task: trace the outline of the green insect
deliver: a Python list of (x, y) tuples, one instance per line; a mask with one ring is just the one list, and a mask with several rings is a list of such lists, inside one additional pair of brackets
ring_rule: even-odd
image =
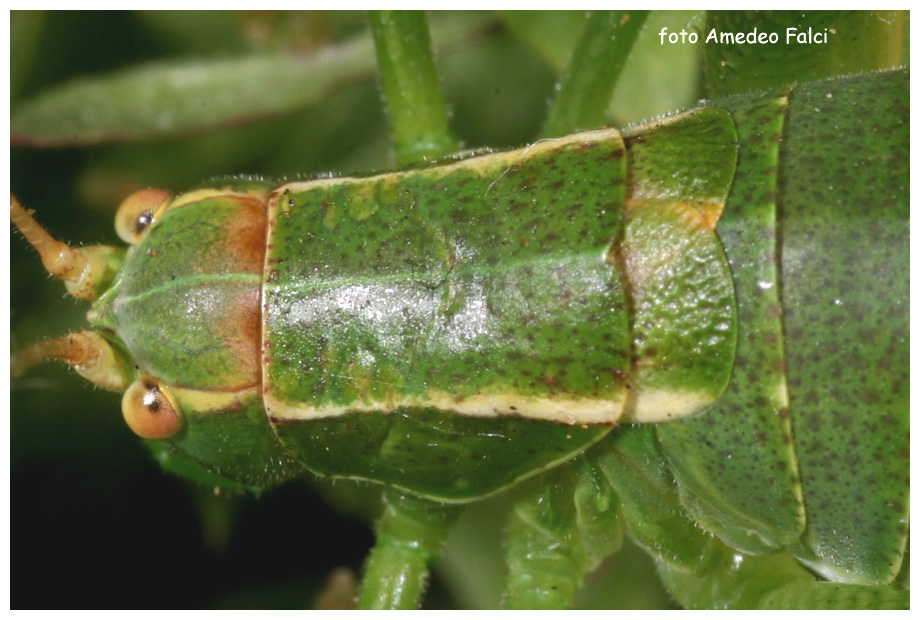
[[(92, 329), (23, 349), (14, 366), (61, 358), (99, 386), (123, 392), (124, 419), (150, 444), (164, 468), (225, 489), (264, 489), (308, 473), (380, 483), (362, 491), (383, 497), (376, 544), (365, 566), (359, 604), (366, 607), (417, 606), (432, 562), (463, 507), (496, 496), (510, 505), (502, 601), (513, 608), (570, 606), (586, 575), (621, 546), (624, 530), (653, 556), (666, 587), (684, 607), (906, 607), (907, 475), (907, 109), (908, 73), (902, 70), (806, 84), (720, 100), (646, 125), (575, 133), (520, 149), (421, 163), (425, 156), (453, 151), (452, 137), (437, 126), (427, 138), (417, 112), (408, 126), (392, 111), (397, 154), (409, 168), (401, 172), (274, 183), (255, 179), (218, 180), (177, 196), (145, 189), (124, 201), (115, 224), (129, 251), (107, 246), (73, 250), (50, 239), (14, 200), (12, 219), (73, 294), (92, 300)], [(374, 17), (386, 98), (399, 108), (388, 78), (400, 74), (398, 40), (417, 31), (413, 17)]]

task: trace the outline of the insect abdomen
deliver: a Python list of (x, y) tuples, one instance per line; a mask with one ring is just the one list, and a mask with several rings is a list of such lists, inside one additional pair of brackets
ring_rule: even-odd
[(870, 584), (888, 584), (899, 571), (907, 535), (908, 468), (907, 257), (907, 72), (895, 72), (811, 84), (770, 98), (740, 96), (715, 103), (731, 111), (741, 139), (738, 170), (719, 232), (731, 261), (739, 309), (738, 350), (730, 389), (703, 418), (657, 427), (655, 432), (673, 469), (684, 506), (696, 520), (736, 549), (758, 554), (788, 547), (804, 562), (833, 580)]
[[(895, 71), (798, 88), (793, 94), (780, 172), (783, 305), (787, 345), (787, 363), (794, 432), (808, 519), (799, 558), (832, 579), (857, 583), (887, 584), (899, 573), (908, 535), (909, 511), (909, 98), (909, 72)], [(817, 157), (826, 163), (819, 167), (812, 165)]]

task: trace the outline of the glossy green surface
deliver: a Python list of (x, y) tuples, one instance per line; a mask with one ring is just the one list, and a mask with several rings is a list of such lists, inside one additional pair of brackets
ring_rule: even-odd
[[(93, 307), (91, 322), (102, 328), (114, 330), (123, 341), (141, 371), (152, 375), (171, 386), (207, 390), (234, 391), (259, 384), (260, 374), (256, 360), (259, 338), (259, 303), (264, 243), (258, 217), (264, 222), (264, 208), (258, 201), (224, 196), (199, 201), (168, 211), (131, 251), (117, 282)], [(244, 218), (247, 213), (257, 214), (251, 223)]]
[[(629, 368), (630, 335), (622, 276), (606, 255), (620, 231), (625, 183), (624, 148), (616, 132), (552, 146), (488, 156), (461, 164), (365, 180), (294, 185), (281, 188), (280, 210), (273, 217), (266, 280), (267, 386), (270, 416), (284, 419), (283, 407), (298, 410), (333, 406), (355, 411), (346, 419), (282, 422), (277, 431), (290, 448), (317, 472), (388, 482), (433, 497), (468, 499), (486, 494), (576, 453), (609, 431), (609, 427), (582, 428), (564, 403), (589, 399), (609, 408), (612, 421), (623, 407)], [(477, 418), (451, 419), (477, 398), (489, 399)], [(529, 421), (528, 402), (547, 410), (551, 423)], [(412, 401), (438, 398), (447, 396), (440, 411), (411, 406)]]
[[(630, 353), (627, 312), (621, 274), (607, 259), (607, 250), (620, 233), (625, 177), (624, 148), (615, 133), (548, 148), (544, 145), (531, 157), (526, 150), (489, 156), (458, 165), (365, 180), (291, 185), (272, 217), (266, 291), (268, 354), (266, 375), (271, 396), (284, 403), (321, 407), (427, 398), (440, 390), (458, 401), (480, 395), (516, 395), (524, 399), (591, 397), (615, 402), (623, 398)], [(500, 413), (513, 414), (516, 403), (512, 399)]]
[(625, 231), (619, 249), (629, 280), (633, 356), (631, 384), (633, 389), (627, 419), (640, 422), (661, 421), (677, 416), (673, 405), (653, 402), (663, 393), (670, 398), (698, 399), (691, 412), (697, 413), (717, 399), (726, 387), (733, 363), (737, 328), (735, 302), (729, 266), (722, 245), (713, 230), (726, 202), (735, 169), (738, 137), (729, 115), (717, 108), (697, 110), (625, 130), (629, 184)]
[[(178, 436), (162, 443), (171, 449), (175, 458), (185, 460), (223, 478), (257, 491), (270, 488), (293, 478), (307, 473), (302, 464), (281, 445), (266, 417), (263, 405), (257, 397), (235, 405), (231, 410), (215, 412), (196, 412), (193, 403), (179, 399), (186, 421), (186, 429)], [(206, 484), (222, 485), (199, 472), (184, 472), (188, 477)]]
[[(728, 382), (735, 344), (734, 302), (729, 270), (720, 244), (705, 219), (716, 220), (727, 195), (736, 156), (735, 133), (728, 115), (714, 108), (630, 131), (629, 215), (622, 215), (626, 181), (623, 143), (615, 132), (587, 134), (445, 166), (365, 179), (325, 180), (280, 186), (271, 210), (266, 279), (266, 406), (281, 439), (310, 469), (320, 474), (376, 480), (438, 499), (467, 500), (482, 497), (579, 453), (610, 429), (583, 423), (616, 420), (625, 406), (628, 420), (647, 421), (694, 413), (717, 398)], [(592, 417), (610, 408), (609, 417), (580, 418), (581, 402), (594, 402)], [(690, 160), (686, 169), (670, 162)]]
[[(898, 572), (908, 536), (909, 494), (909, 237), (906, 230), (909, 219), (909, 73), (903, 71), (810, 85), (794, 92), (788, 131), (781, 152), (780, 190), (785, 199), (781, 212), (783, 304), (791, 407), (808, 521), (798, 555), (831, 579), (863, 583), (889, 583)], [(873, 113), (868, 117), (858, 106), (871, 99)], [(832, 143), (836, 157), (828, 160), (826, 145)]]
[[(793, 553), (829, 579), (861, 584), (888, 584), (899, 571), (907, 539), (908, 463), (907, 318), (907, 182), (906, 71), (819, 83), (787, 92), (789, 106), (781, 99), (755, 101), (742, 98), (719, 102), (731, 111), (744, 141), (732, 195), (720, 227), (736, 280), (741, 332), (731, 389), (707, 416), (656, 429), (679, 484), (685, 510), (735, 548), (758, 554), (790, 546)], [(880, 112), (842, 135), (832, 105), (862, 117), (860, 106), (873, 91)], [(833, 134), (839, 146), (832, 165), (825, 146)], [(850, 256), (839, 266), (829, 264), (828, 257)], [(777, 254), (782, 271), (778, 286), (775, 260)], [(868, 216), (867, 203), (883, 205)], [(839, 377), (839, 381), (821, 381), (824, 376)], [(834, 183), (851, 189), (835, 192)], [(867, 375), (856, 368), (873, 368)]]
[(776, 173), (779, 157), (779, 147), (788, 104), (782, 93), (765, 96), (750, 96), (719, 102), (731, 111), (740, 141), (736, 173), (727, 207), (717, 229), (730, 261), (738, 310), (738, 338), (729, 389), (703, 417), (657, 428), (658, 439), (680, 485), (681, 498), (690, 515), (737, 548), (758, 554), (782, 547), (798, 538), (804, 523), (795, 452), (790, 442), (791, 430), (783, 364), (782, 312), (779, 299)]
[(601, 425), (570, 425), (513, 417), (491, 418), (472, 418), (430, 409), (401, 408), (389, 413), (356, 413), (308, 422), (287, 422), (276, 425), (276, 430), (285, 447), (311, 470), (323, 475), (375, 480), (442, 501), (468, 501), (482, 498), (503, 488), (522, 478), (534, 475), (572, 457), (608, 433), (612, 427)]
[[(750, 156), (744, 148), (726, 215), (725, 241), (737, 282), (741, 332), (732, 388), (707, 416), (655, 429), (674, 471), (685, 510), (735, 548), (758, 554), (784, 547), (828, 579), (858, 584), (887, 584), (899, 573), (907, 539), (908, 464), (907, 317), (907, 183), (906, 71), (817, 83), (788, 92), (789, 107), (779, 99), (749, 105), (741, 98), (722, 103), (733, 113), (740, 134), (778, 145), (778, 161), (767, 149)], [(839, 135), (831, 105), (861, 116), (859, 109), (872, 90), (880, 113)], [(776, 274), (769, 247), (776, 247), (782, 269), (780, 286), (775, 288)], [(755, 170), (778, 170), (775, 192)], [(840, 147), (831, 165), (824, 145), (834, 134)], [(782, 356), (777, 319), (782, 309), (786, 356)], [(785, 115), (782, 143), (772, 133)], [(827, 262), (830, 256), (850, 256), (840, 266)], [(786, 379), (789, 385), (789, 408), (783, 405)], [(883, 205), (868, 216), (865, 204)], [(773, 221), (781, 225), (774, 244)], [(746, 464), (742, 470), (733, 465), (735, 457)], [(760, 178), (748, 183), (747, 169)], [(839, 377), (839, 382), (819, 380), (825, 376)], [(735, 215), (746, 223), (732, 227)], [(835, 192), (834, 183), (851, 189)], [(866, 375), (855, 368), (875, 369)], [(779, 287), (782, 306), (774, 296)]]

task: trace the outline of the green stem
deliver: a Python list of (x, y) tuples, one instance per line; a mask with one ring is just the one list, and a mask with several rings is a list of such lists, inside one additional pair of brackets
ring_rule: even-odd
[(368, 558), (358, 604), (358, 609), (414, 609), (418, 607), (428, 579), (429, 565), (438, 555), (442, 544), (453, 521), (460, 511), (458, 506), (442, 504), (393, 491), (387, 491), (384, 495), (384, 506), (383, 513), (376, 527), (376, 543)]
[(370, 11), (370, 21), (376, 48), (378, 66), (396, 152), (397, 165), (402, 166), (458, 151), (459, 144), (449, 128), (447, 110), (442, 94), (431, 48), (426, 15), (422, 12), (398, 11)]
[(605, 124), (605, 112), (615, 86), (630, 51), (647, 16), (648, 11), (600, 11), (591, 14), (562, 79), (541, 134), (544, 137), (555, 137)]

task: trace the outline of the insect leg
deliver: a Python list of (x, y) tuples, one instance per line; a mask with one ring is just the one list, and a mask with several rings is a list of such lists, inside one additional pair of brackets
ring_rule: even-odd
[(659, 561), (658, 569), (664, 583), (682, 605), (688, 608), (704, 609), (721, 608), (748, 609), (906, 609), (909, 605), (909, 592), (888, 586), (868, 586), (819, 581), (788, 552), (767, 556), (752, 556), (738, 552), (712, 537), (698, 566), (690, 569), (682, 568)]
[(603, 444), (610, 449), (594, 459), (598, 468), (607, 477), (621, 501), (621, 510), (630, 534), (655, 558), (663, 583), (682, 607), (703, 609), (712, 608), (906, 608), (910, 602), (908, 593), (895, 587), (848, 585), (819, 581), (788, 552), (767, 556), (753, 556), (739, 552), (699, 527), (684, 511), (665, 458), (657, 444), (652, 427), (632, 427), (611, 435)]
[(603, 559), (619, 550), (622, 545), (622, 530), (618, 521), (615, 497), (609, 484), (583, 459), (577, 459), (523, 485), (516, 493), (509, 525), (507, 552), (508, 573), (503, 600), (505, 607), (527, 609), (570, 608), (574, 605), (576, 592), (582, 587), (585, 576), (596, 568)]
[(395, 490), (388, 490), (384, 495), (384, 506), (382, 515), (376, 525), (376, 542), (367, 561), (358, 604), (359, 609), (414, 609), (418, 607), (428, 579), (429, 565), (438, 555), (443, 541), (460, 510), (460, 506), (441, 504), (405, 494)]

